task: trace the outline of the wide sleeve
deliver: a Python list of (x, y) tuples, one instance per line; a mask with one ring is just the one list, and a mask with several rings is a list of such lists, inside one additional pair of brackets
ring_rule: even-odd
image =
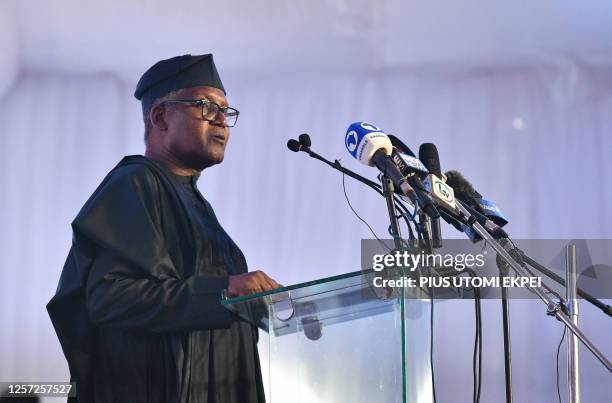
[(231, 313), (220, 304), (220, 291), (228, 287), (228, 277), (214, 277), (195, 275), (183, 280), (171, 277), (162, 279), (144, 275), (139, 271), (134, 271), (129, 264), (107, 252), (103, 252), (95, 260), (90, 270), (86, 287), (87, 310), (93, 323), (110, 327), (149, 332), (175, 332), (224, 328), (228, 327), (231, 322)]
[(196, 275), (184, 278), (179, 274), (183, 272), (168, 253), (166, 235), (162, 223), (160, 210), (165, 206), (161, 182), (144, 166), (127, 166), (111, 174), (89, 200), (73, 223), (76, 242), (82, 246), (94, 250), (95, 255), (86, 275), (85, 292), (87, 311), (92, 322), (102, 326), (148, 332), (175, 332), (221, 328), (229, 327), (233, 315), (220, 304), (222, 290), (228, 288), (228, 276), (219, 277)]

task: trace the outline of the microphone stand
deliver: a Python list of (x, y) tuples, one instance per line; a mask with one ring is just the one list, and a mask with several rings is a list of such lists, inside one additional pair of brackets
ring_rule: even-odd
[(397, 218), (397, 212), (395, 207), (394, 192), (395, 191), (393, 182), (390, 179), (383, 175), (381, 175), (381, 179), (383, 192), (387, 205), (390, 221), (391, 234), (393, 237), (396, 250), (402, 250), (404, 246), (403, 247), (402, 241), (399, 222)]
[[(612, 316), (612, 307), (602, 302), (585, 291), (577, 287), (575, 279), (575, 259), (566, 258), (566, 269), (574, 269), (570, 274), (566, 273), (567, 278), (575, 281), (566, 283), (566, 280), (556, 274), (552, 271), (525, 254), (521, 249), (512, 244), (513, 248), (511, 253), (515, 255), (518, 261), (522, 262), (552, 279), (566, 288), (566, 300), (563, 308), (575, 324), (577, 324), (574, 318), (577, 317), (578, 309), (578, 305), (574, 295), (578, 294), (609, 316)], [(573, 402), (579, 402), (579, 386), (578, 352), (576, 336), (572, 335), (568, 340), (568, 384), (570, 400)], [(502, 302), (504, 334), (504, 343), (506, 383), (506, 402), (510, 403), (512, 398), (511, 391), (508, 386), (511, 382), (510, 342), (508, 308), (508, 296), (506, 287), (502, 287)], [(506, 274), (508, 269), (499, 265), (500, 273), (504, 270)], [(575, 256), (575, 247), (568, 249), (573, 251), (573, 256)], [(574, 294), (569, 295), (573, 290)]]
[[(527, 264), (533, 268), (544, 274), (561, 285), (566, 287), (566, 281), (561, 277), (556, 274), (551, 270), (531, 258), (518, 248), (515, 248), (515, 251), (520, 254), (521, 259)], [(606, 314), (612, 317), (612, 307), (604, 303), (591, 295), (585, 291), (577, 287), (577, 294), (601, 310)]]
[(422, 209), (419, 213), (419, 230), (423, 236), (423, 246), (429, 254), (433, 254), (433, 245), (432, 232), (431, 221), (429, 217), (424, 213)]
[[(566, 297), (564, 307), (565, 311), (575, 325), (577, 325), (578, 311), (578, 306), (577, 295), (581, 296), (606, 314), (612, 317), (612, 310), (610, 306), (605, 304), (584, 291), (577, 287), (576, 280), (576, 249), (575, 245), (566, 245), (566, 278), (565, 280), (553, 272), (525, 254), (522, 250), (512, 244), (513, 248), (512, 253), (518, 255), (518, 260), (528, 265), (546, 275), (560, 284), (566, 287)], [(579, 361), (579, 357), (578, 340), (576, 335), (569, 335), (567, 341), (567, 372), (568, 402), (580, 402)]]
[[(381, 190), (381, 185), (362, 176), (346, 168), (336, 159), (333, 163), (310, 149), (310, 147), (304, 147), (299, 150), (305, 152), (311, 157), (324, 163), (348, 176), (361, 182), (373, 189), (379, 194), (386, 198), (391, 222), (391, 235), (393, 236), (396, 248), (400, 251), (403, 247), (397, 216), (396, 206), (401, 209), (404, 215), (408, 214), (407, 208), (401, 203), (397, 195), (395, 195), (393, 183), (381, 175), (381, 180), (383, 185)], [(391, 186), (385, 190), (385, 181)], [(419, 230), (417, 225), (417, 231)]]
[(311, 157), (320, 161), (321, 161), (335, 169), (365, 184), (370, 187), (375, 189), (379, 194), (384, 195), (379, 184), (364, 177), (342, 166), (338, 160), (335, 160), (333, 163), (310, 149), (311, 148), (307, 147), (300, 150), (307, 153)]
[[(531, 287), (527, 287), (540, 298), (547, 306), (547, 314), (556, 318), (565, 324), (565, 325), (591, 352), (604, 365), (608, 371), (612, 372), (612, 365), (606, 357), (582, 331), (574, 323), (566, 313), (562, 303), (553, 301), (538, 287)], [(512, 247), (508, 250), (497, 240), (493, 238), (483, 226), (476, 222), (474, 217), (459, 203), (457, 203), (458, 208), (461, 213), (471, 224), (472, 229), (478, 233), (497, 253), (521, 277), (531, 277), (525, 272), (525, 268), (514, 259), (510, 252)]]
[[(506, 403), (512, 403), (513, 399), (512, 394), (512, 376), (511, 343), (510, 320), (509, 306), (508, 289), (502, 284), (501, 290), (502, 316), (502, 323), (504, 343), (504, 360), (505, 382), (505, 389)], [(500, 282), (508, 273), (508, 269), (502, 265), (498, 265), (500, 273)]]
[[(390, 232), (393, 237), (396, 250), (401, 250), (405, 248), (402, 242), (400, 227), (396, 207), (396, 202), (398, 207), (401, 206), (406, 214), (407, 208), (400, 202), (396, 196), (393, 182), (383, 174), (379, 175), (382, 185), (382, 191), (380, 185), (349, 170), (343, 167), (337, 159), (332, 163), (323, 157), (312, 151), (308, 146), (298, 150), (306, 152), (309, 156), (325, 163), (335, 169), (363, 183), (372, 188), (385, 197), (390, 221)], [(404, 305), (405, 291), (403, 287), (401, 290), (401, 314), (404, 315)], [(403, 391), (407, 387), (405, 377), (402, 377)], [(406, 358), (402, 349), (402, 359), (404, 362)], [(413, 208), (417, 209), (419, 208), (416, 202)], [(416, 225), (418, 231), (420, 231), (419, 225)], [(428, 239), (428, 234), (423, 235)], [(428, 245), (432, 245), (429, 241)], [(409, 222), (408, 227), (410, 231)]]

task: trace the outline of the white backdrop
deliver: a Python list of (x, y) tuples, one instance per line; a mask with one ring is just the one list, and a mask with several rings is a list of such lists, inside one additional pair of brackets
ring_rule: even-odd
[[(317, 151), (373, 178), (376, 173), (352, 160), (343, 147), (343, 133), (350, 122), (366, 119), (401, 137), (415, 149), (426, 140), (438, 144), (443, 169), (460, 169), (476, 186), (479, 191), (497, 202), (511, 220), (508, 229), (515, 238), (612, 238), (609, 204), (611, 163), (606, 154), (612, 149), (612, 72), (581, 64), (524, 68), (441, 72), (416, 69), (378, 75), (296, 75), (279, 78), (224, 76), (229, 98), (242, 112), (238, 126), (233, 129), (224, 164), (204, 172), (198, 186), (213, 205), (225, 227), (243, 249), (252, 268), (263, 268), (282, 283), (289, 284), (355, 270), (359, 267), (359, 239), (370, 237), (368, 229), (351, 214), (342, 192), (340, 175), (306, 156), (287, 151), (286, 139), (308, 131)], [(63, 379), (68, 371), (44, 306), (54, 291), (71, 238), (69, 223), (107, 171), (125, 154), (141, 153), (143, 149), (139, 103), (131, 97), (134, 85), (109, 75), (79, 76), (25, 73), (0, 103), (0, 190), (1, 317), (4, 330), (0, 333), (0, 379)], [(546, 315), (537, 301), (514, 302), (513, 323), (516, 401), (551, 401), (554, 397), (554, 352), (562, 327)], [(444, 303), (436, 312), (438, 396), (464, 396), (468, 402), (471, 386), (472, 304)], [(485, 307), (484, 401), (500, 401), (503, 391), (503, 363), (498, 302), (489, 300)], [(386, 232), (385, 202), (356, 183), (348, 182), (347, 191), (355, 208), (381, 236)], [(606, 370), (584, 350), (583, 355), (583, 390), (585, 401), (597, 402), (612, 392)], [(610, 320), (583, 304), (583, 326), (610, 356)], [(459, 237), (450, 228), (447, 237)], [(467, 347), (457, 351), (457, 342)]]
[[(198, 186), (215, 208), (222, 223), (246, 254), (251, 269), (262, 268), (282, 283), (289, 284), (359, 269), (359, 241), (372, 235), (347, 207), (338, 173), (307, 157), (287, 151), (286, 140), (307, 131), (311, 136), (314, 150), (374, 179), (375, 172), (351, 159), (342, 141), (349, 123), (365, 119), (402, 138), (414, 150), (424, 141), (437, 144), (443, 170), (458, 169), (511, 219), (507, 228), (514, 238), (612, 238), (611, 188), (612, 108), (611, 5), (599, 0), (593, 8), (564, 1), (503, 5), (464, 0), (450, 9), (436, 2), (358, 1), (295, 2), (294, 8), (272, 0), (226, 4), (204, 29), (200, 25), (206, 1), (186, 1), (183, 10), (159, 1), (88, 4), (71, 0), (54, 0), (36, 3), (0, 0), (0, 211), (0, 380), (66, 380), (68, 368), (44, 307), (53, 294), (71, 240), (70, 223), (91, 192), (123, 155), (143, 152), (141, 108), (132, 95), (138, 75), (157, 60), (179, 54), (213, 51), (230, 100), (241, 112), (222, 164), (204, 172)], [(537, 301), (512, 302), (513, 360), (516, 403), (556, 400), (554, 358), (562, 328)], [(436, 378), (439, 401), (470, 402), (473, 311), (470, 303), (440, 303), (436, 310)], [(503, 401), (503, 357), (499, 301), (486, 301), (484, 309), (484, 369), (483, 402)], [(347, 192), (354, 207), (380, 235), (386, 234), (387, 220), (385, 202), (356, 183), (347, 181)], [(583, 402), (604, 402), (612, 393), (609, 373), (583, 348)], [(583, 302), (581, 325), (610, 358), (612, 322)], [(157, 26), (163, 33), (153, 38), (144, 27)], [(267, 355), (265, 336), (260, 344), (264, 366)], [(461, 237), (451, 228), (445, 228), (445, 237)]]

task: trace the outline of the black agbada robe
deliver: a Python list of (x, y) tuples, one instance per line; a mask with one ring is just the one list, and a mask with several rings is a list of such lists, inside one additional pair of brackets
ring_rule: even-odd
[(71, 380), (76, 381), (78, 402), (156, 402), (257, 403), (265, 401), (257, 348), (257, 329), (223, 308), (220, 303), (221, 292), (228, 286), (228, 275), (247, 272), (247, 265), (242, 252), (221, 227), (211, 207), (194, 186), (197, 178), (176, 176), (157, 163), (142, 156), (130, 156), (123, 159), (107, 176), (87, 202), (73, 222), (73, 244), (62, 272), (57, 292), (47, 307), (69, 365)]

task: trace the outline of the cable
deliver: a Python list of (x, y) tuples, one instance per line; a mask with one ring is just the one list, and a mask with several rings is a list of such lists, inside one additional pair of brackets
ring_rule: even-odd
[(475, 403), (479, 403), (481, 394), (482, 382), (482, 326), (481, 303), (480, 291), (478, 288), (474, 288), (475, 296), (476, 313), (478, 334), (478, 382), (477, 393)]
[[(473, 372), (473, 403), (480, 403), (480, 398), (482, 383), (482, 323), (480, 290), (476, 287), (471, 287), (474, 291), (475, 313), (475, 334), (473, 358), (472, 366)], [(470, 269), (463, 270), (468, 273), (471, 277), (475, 277), (476, 273)]]
[[(475, 320), (475, 335), (473, 355), (472, 370), (473, 368), (473, 399), (474, 403), (478, 402), (477, 401), (478, 380), (477, 371), (477, 356), (479, 336), (478, 329), (478, 319)], [(478, 311), (475, 304), (475, 313), (477, 319), (478, 313)]]
[[(415, 210), (415, 214), (411, 215), (406, 206), (394, 195), (394, 203), (396, 207), (400, 212), (399, 216), (403, 218), (407, 226), (410, 239), (414, 239), (414, 234), (410, 222), (411, 221), (415, 222), (414, 217), (416, 213), (416, 207)], [(356, 211), (351, 204), (346, 191), (345, 173), (341, 170), (342, 176), (343, 193), (350, 208), (357, 218), (365, 224), (378, 242), (390, 251), (392, 251), (376, 234), (371, 227)], [(381, 190), (376, 186), (365, 183), (379, 194), (384, 196)], [(400, 238), (400, 242), (408, 249), (410, 249), (409, 245), (404, 240)], [(390, 235), (393, 235), (390, 230), (389, 231)], [(338, 159), (336, 162), (339, 165)]]
[[(339, 159), (335, 159), (333, 163), (327, 160), (323, 157), (311, 151), (309, 147), (302, 150), (308, 153), (310, 157), (321, 161), (339, 171), (343, 174), (343, 187), (345, 187), (345, 180), (344, 175), (347, 175), (363, 183), (374, 190), (380, 195), (384, 197), (385, 196), (380, 185), (357, 174), (343, 167)], [(397, 195), (393, 195), (394, 206), (401, 212), (401, 215), (404, 219), (408, 228), (410, 239), (415, 239), (410, 224), (409, 213), (407, 207), (402, 203)], [(350, 204), (349, 205), (358, 218), (367, 225), (370, 230), (379, 241), (381, 241), (376, 236), (368, 224), (360, 217), (357, 214)], [(415, 205), (414, 213), (412, 216), (412, 220), (418, 230), (418, 228), (414, 217), (416, 214), (417, 208)], [(299, 149), (293, 149), (290, 145), (291, 139), (287, 146), (293, 151), (299, 151)], [(344, 191), (348, 203), (348, 198), (346, 194), (346, 189)], [(400, 239), (405, 246), (406, 244), (404, 241)], [(297, 142), (297, 139), (292, 141)]]
[[(435, 373), (434, 370), (434, 297), (435, 299), (434, 288), (432, 284), (429, 288), (430, 292), (430, 352), (430, 363), (431, 375), (432, 389), (433, 403), (436, 403)], [(430, 272), (431, 275), (431, 269)]]
[(365, 224), (377, 241), (391, 252), (393, 250), (387, 246), (376, 234), (369, 224), (362, 218), (359, 215), (355, 210), (351, 204), (346, 191), (345, 180), (345, 175), (343, 171), (342, 176), (342, 182), (344, 195), (348, 205), (357, 218)]
[[(520, 250), (511, 238), (507, 238), (514, 250), (509, 254), (514, 258), (516, 262), (520, 264), (523, 269), (533, 277), (537, 277), (531, 269), (527, 266), (523, 260), (523, 256), (524, 254), (521, 249)], [(557, 299), (562, 300), (562, 297), (553, 289), (544, 283), (542, 283), (541, 288), (545, 294), (555, 296)], [(529, 286), (528, 290), (533, 293), (534, 293)]]
[[(411, 220), (414, 224), (416, 229), (417, 224), (415, 219), (414, 218), (414, 214), (410, 215), (406, 208), (400, 201), (396, 199), (395, 201), (398, 208), (398, 210), (400, 210), (399, 205), (402, 205), (406, 211), (400, 211), (399, 215), (397, 216), (398, 220), (399, 218), (403, 218), (406, 223), (409, 234), (409, 239), (412, 240), (416, 239), (413, 232), (412, 228), (410, 224)], [(415, 212), (416, 214), (416, 210), (415, 208)]]
[[(310, 156), (327, 164), (339, 171), (343, 174), (343, 185), (345, 196), (348, 203), (348, 198), (346, 194), (345, 183), (345, 175), (347, 175), (358, 180), (374, 190), (381, 196), (385, 197), (383, 192), (381, 186), (372, 181), (366, 179), (349, 170), (345, 169), (342, 165), (339, 159), (337, 159), (332, 163), (315, 153), (309, 152)], [(393, 194), (394, 205), (399, 210), (401, 215), (404, 219), (408, 228), (410, 240), (414, 238), (414, 234), (410, 225), (410, 221), (412, 221), (417, 229), (418, 231), (418, 227), (414, 218), (416, 216), (417, 210), (416, 205), (412, 215), (410, 215), (408, 209), (400, 200), (399, 196)], [(350, 204), (349, 205), (358, 218), (367, 225), (370, 230), (379, 242), (381, 242), (379, 238), (374, 233), (369, 225), (360, 217), (357, 214)], [(401, 243), (403, 243), (405, 247), (409, 248), (404, 240), (400, 239)], [(411, 216), (413, 218), (407, 218)], [(420, 232), (419, 234), (419, 240), (420, 238)]]
[(565, 325), (562, 336), (557, 349), (556, 360), (556, 383), (559, 402), (559, 403), (563, 403), (562, 402), (560, 394), (560, 389), (559, 382), (560, 384), (559, 363), (559, 359), (560, 349), (566, 334), (567, 327)]
[[(341, 165), (340, 160), (336, 159), (333, 164), (325, 160), (320, 158), (320, 156), (316, 156), (315, 158), (320, 160), (331, 166), (342, 173), (343, 175), (347, 175), (353, 178), (358, 180), (374, 190), (381, 196), (384, 197), (381, 186), (371, 181), (364, 178), (360, 178), (359, 175), (347, 170)], [(409, 214), (408, 210), (406, 206), (402, 203), (397, 195), (393, 195), (394, 203), (398, 209), (398, 210), (402, 211), (404, 218)], [(414, 221), (414, 215), (416, 215), (416, 208), (413, 217), (412, 221)]]

